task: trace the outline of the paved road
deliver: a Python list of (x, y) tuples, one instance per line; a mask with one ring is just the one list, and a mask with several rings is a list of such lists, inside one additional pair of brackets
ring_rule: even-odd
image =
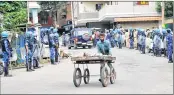
[[(117, 61), (114, 65), (115, 69), (116, 69), (117, 75), (116, 83), (112, 85), (111, 84), (107, 87), (103, 88), (101, 84), (98, 80), (99, 76), (91, 77), (90, 84), (85, 85), (83, 81), (81, 85), (78, 89), (75, 87), (73, 83), (73, 72), (74, 68), (72, 63), (71, 63), (70, 59), (65, 59), (61, 61), (61, 64), (57, 65), (46, 65), (42, 68), (37, 70), (34, 72), (25, 72), (25, 69), (15, 70), (13, 72), (14, 77), (10, 78), (1, 77), (1, 93), (6, 94), (22, 94), (26, 93), (33, 94), (141, 94), (172, 94), (173, 92), (173, 64), (171, 64), (167, 63), (167, 59), (162, 57), (155, 57), (151, 56), (148, 54), (144, 55), (135, 50), (130, 50), (126, 48), (120, 50), (121, 49), (116, 49), (112, 49), (112, 51), (113, 55), (117, 57)], [(70, 52), (74, 55), (79, 55), (85, 52), (91, 53), (95, 53), (97, 51), (94, 49), (80, 49), (76, 50), (71, 50)], [(90, 72), (91, 74), (95, 75), (99, 74), (99, 65), (91, 65), (89, 66)]]

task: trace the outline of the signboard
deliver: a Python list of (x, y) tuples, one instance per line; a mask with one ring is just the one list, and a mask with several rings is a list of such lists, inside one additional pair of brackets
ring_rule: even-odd
[(149, 5), (149, 1), (138, 1), (137, 0), (136, 5)]

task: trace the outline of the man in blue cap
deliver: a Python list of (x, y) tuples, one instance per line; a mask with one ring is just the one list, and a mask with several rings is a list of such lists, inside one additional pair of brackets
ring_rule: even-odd
[(168, 57), (168, 61), (169, 59), (168, 63), (173, 63), (173, 57), (172, 59), (173, 49), (173, 36), (171, 32), (173, 32), (169, 29), (167, 29), (167, 38), (166, 36), (167, 40), (167, 45)]
[(8, 71), (9, 67), (9, 62), (10, 58), (12, 55), (12, 49), (10, 45), (10, 43), (8, 39), (8, 33), (5, 31), (4, 30), (1, 34), (2, 39), (1, 43), (2, 49), (3, 60), (4, 72), (4, 76), (7, 77), (11, 77), (13, 76), (9, 74), (9, 69)]

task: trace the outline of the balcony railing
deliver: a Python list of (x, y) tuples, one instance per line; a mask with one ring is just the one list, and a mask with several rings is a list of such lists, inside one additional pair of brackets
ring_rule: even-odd
[(155, 7), (153, 6), (134, 6), (130, 4), (129, 3), (131, 2), (126, 3), (128, 2), (125, 3), (124, 1), (125, 5), (121, 4), (115, 5), (107, 5), (103, 6), (103, 7), (99, 12), (99, 19), (101, 20), (106, 17), (127, 17), (142, 16), (161, 16), (155, 11)]

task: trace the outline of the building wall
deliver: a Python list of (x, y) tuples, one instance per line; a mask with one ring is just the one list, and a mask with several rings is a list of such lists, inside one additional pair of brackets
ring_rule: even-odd
[(68, 20), (72, 20), (71, 11), (71, 4), (67, 4), (67, 11), (66, 18), (66, 22)]
[(80, 6), (79, 13), (90, 12), (96, 12), (97, 11), (96, 8), (96, 4), (104, 4), (106, 2), (79, 2), (79, 8)]
[(158, 27), (158, 21), (147, 21), (145, 22), (120, 22), (119, 24), (124, 28), (131, 28), (129, 27), (134, 28), (146, 28), (144, 29), (149, 28), (151, 29), (153, 27)]

